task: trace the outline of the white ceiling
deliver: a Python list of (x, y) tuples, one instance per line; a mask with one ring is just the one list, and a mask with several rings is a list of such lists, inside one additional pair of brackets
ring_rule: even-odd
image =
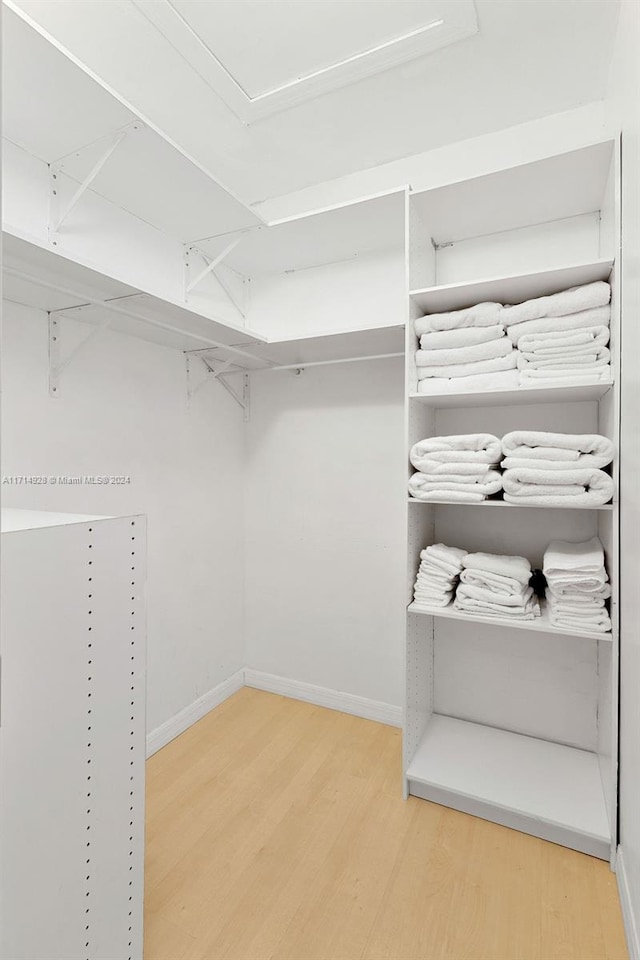
[(423, 55), (478, 32), (474, 0), (402, 0), (391, 5), (387, 0), (348, 3), (343, 0), (307, 0), (303, 3), (286, 0), (217, 0), (209, 4), (194, 0), (133, 0), (134, 4), (222, 99), (238, 118), (248, 123)]
[[(164, 11), (162, 29), (148, 18), (146, 0), (11, 0), (10, 4), (46, 32), (127, 107), (248, 204), (291, 192), (309, 185), (595, 101), (604, 97), (619, 4), (616, 0), (476, 0), (479, 33), (444, 48), (332, 90), (246, 125), (215, 89), (200, 60), (182, 53), (183, 38), (166, 27), (170, 17), (187, 16), (199, 48), (211, 46), (214, 54), (252, 99), (295, 76), (304, 76), (381, 41), (396, 38), (434, 15), (433, 0), (347, 0), (318, 2), (274, 0), (194, 3), (189, 0), (153, 0), (154, 8)], [(14, 51), (8, 85), (25, 82), (34, 66), (20, 49)], [(73, 120), (73, 105), (52, 99), (49, 125), (54, 136), (60, 110)], [(453, 17), (460, 0), (439, 0), (437, 6)], [(112, 102), (105, 112), (119, 112)]]
[[(195, 0), (172, 0), (171, 5), (240, 85), (250, 98), (256, 98), (389, 41), (403, 36), (438, 19), (443, 5), (413, 0), (392, 5), (384, 2), (345, 4), (343, 0), (305, 0), (304, 4), (277, 0), (266, 3), (261, 0), (218, 0), (214, 3), (202, 3)], [(275, 34), (278, 39), (277, 57), (272, 45), (263, 39)], [(251, 32), (245, 29), (251, 23)]]

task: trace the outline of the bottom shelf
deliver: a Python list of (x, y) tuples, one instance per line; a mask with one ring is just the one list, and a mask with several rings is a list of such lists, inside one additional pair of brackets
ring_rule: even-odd
[(610, 832), (598, 759), (594, 753), (474, 723), (434, 714), (408, 768), (409, 793), (606, 860), (610, 857)]

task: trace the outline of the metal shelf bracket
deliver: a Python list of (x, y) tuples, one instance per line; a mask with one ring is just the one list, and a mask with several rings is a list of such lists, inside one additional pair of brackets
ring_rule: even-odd
[[(48, 312), (49, 348), (49, 396), (57, 399), (60, 395), (60, 379), (62, 374), (79, 352), (103, 330), (111, 323), (111, 317), (106, 317), (90, 330), (90, 332), (63, 357), (61, 346), (61, 325), (58, 316), (62, 311)], [(82, 308), (72, 308), (77, 311)]]
[(206, 277), (210, 275), (214, 277), (223, 293), (244, 320), (246, 318), (247, 306), (246, 302), (247, 288), (248, 281), (234, 270), (223, 263), (224, 259), (238, 246), (244, 237), (244, 233), (229, 242), (215, 257), (211, 258), (192, 243), (184, 244), (184, 296), (185, 302), (189, 301), (190, 296)]
[[(244, 422), (248, 422), (250, 418), (250, 378), (247, 372), (242, 374), (242, 388), (240, 392), (234, 388), (225, 376), (231, 366), (236, 366), (233, 359), (222, 361), (218, 363), (200, 356), (193, 356), (185, 352), (187, 385), (187, 399), (189, 406), (194, 397), (205, 383), (211, 380), (216, 380), (229, 393), (242, 409)], [(199, 359), (206, 370), (204, 377), (196, 375), (196, 364)]]
[[(57, 246), (57, 236), (64, 222), (94, 181), (102, 169), (121, 143), (130, 135), (144, 128), (144, 124), (140, 121), (134, 121), (119, 129), (107, 137), (86, 145), (78, 150), (55, 161), (49, 165), (50, 189), (49, 222), (49, 237), (53, 246)], [(62, 205), (60, 196), (61, 178), (70, 159), (80, 157), (86, 150), (104, 141), (105, 147), (91, 168), (89, 172), (66, 203)]]

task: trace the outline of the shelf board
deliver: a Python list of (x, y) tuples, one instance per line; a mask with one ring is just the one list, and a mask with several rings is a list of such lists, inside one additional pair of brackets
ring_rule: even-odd
[(556, 504), (543, 505), (522, 503), (518, 504), (511, 503), (500, 499), (490, 499), (479, 502), (472, 503), (453, 500), (422, 500), (417, 498), (409, 497), (407, 502), (435, 506), (444, 505), (442, 506), (452, 505), (466, 507), (502, 507), (520, 509), (539, 509), (584, 510), (613, 511), (615, 505), (612, 503), (601, 505), (584, 505), (569, 503), (560, 505)]
[(425, 288), (410, 291), (410, 297), (427, 314), (459, 310), (486, 301), (508, 304), (521, 302), (559, 292), (570, 287), (601, 280), (608, 280), (613, 266), (613, 259), (603, 258), (584, 263), (563, 266), (550, 270), (500, 276)]
[(596, 401), (602, 398), (613, 387), (613, 382), (600, 380), (587, 384), (563, 384), (534, 387), (521, 387), (502, 390), (492, 390), (428, 395), (412, 392), (408, 395), (410, 400), (419, 402), (435, 408), (453, 408), (469, 406), (491, 406), (507, 404), (553, 403)]
[(487, 624), (493, 624), (501, 627), (545, 633), (608, 641), (612, 641), (612, 634), (608, 632), (591, 631), (557, 627), (551, 624), (544, 600), (541, 604), (541, 616), (533, 620), (519, 620), (488, 616), (483, 616), (479, 614), (464, 613), (454, 609), (451, 602), (448, 607), (430, 607), (413, 601), (407, 608), (408, 612), (414, 614)]
[(572, 848), (608, 860), (610, 851), (610, 833), (598, 760), (595, 753), (483, 725), (434, 714), (406, 772), (412, 794)]

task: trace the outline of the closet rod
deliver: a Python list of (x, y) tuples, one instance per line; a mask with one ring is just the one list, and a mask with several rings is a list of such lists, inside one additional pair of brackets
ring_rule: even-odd
[[(100, 307), (106, 310), (156, 327), (206, 344), (213, 349), (220, 349), (254, 362), (258, 359), (255, 355), (234, 347), (162, 322), (128, 310), (118, 307), (110, 302), (91, 297), (83, 293), (31, 275), (7, 266), (2, 269), (8, 274), (24, 281), (32, 283), (43, 288), (53, 290), (67, 296), (78, 298), (80, 302), (69, 309), (74, 309), (78, 306), (89, 305)], [(140, 291), (139, 295), (145, 297), (150, 295)], [(57, 314), (65, 311), (57, 309)], [(193, 314), (202, 319), (209, 319)]]
[[(352, 357), (339, 358), (327, 360), (315, 361), (301, 361), (297, 363), (282, 365), (273, 365), (268, 367), (258, 368), (251, 372), (259, 372), (263, 370), (273, 371), (294, 370), (301, 370), (309, 367), (313, 367), (346, 363), (368, 361), (393, 358), (405, 357), (403, 352), (367, 355)], [(246, 373), (246, 370), (225, 371), (225, 376), (229, 376), (240, 373)]]

